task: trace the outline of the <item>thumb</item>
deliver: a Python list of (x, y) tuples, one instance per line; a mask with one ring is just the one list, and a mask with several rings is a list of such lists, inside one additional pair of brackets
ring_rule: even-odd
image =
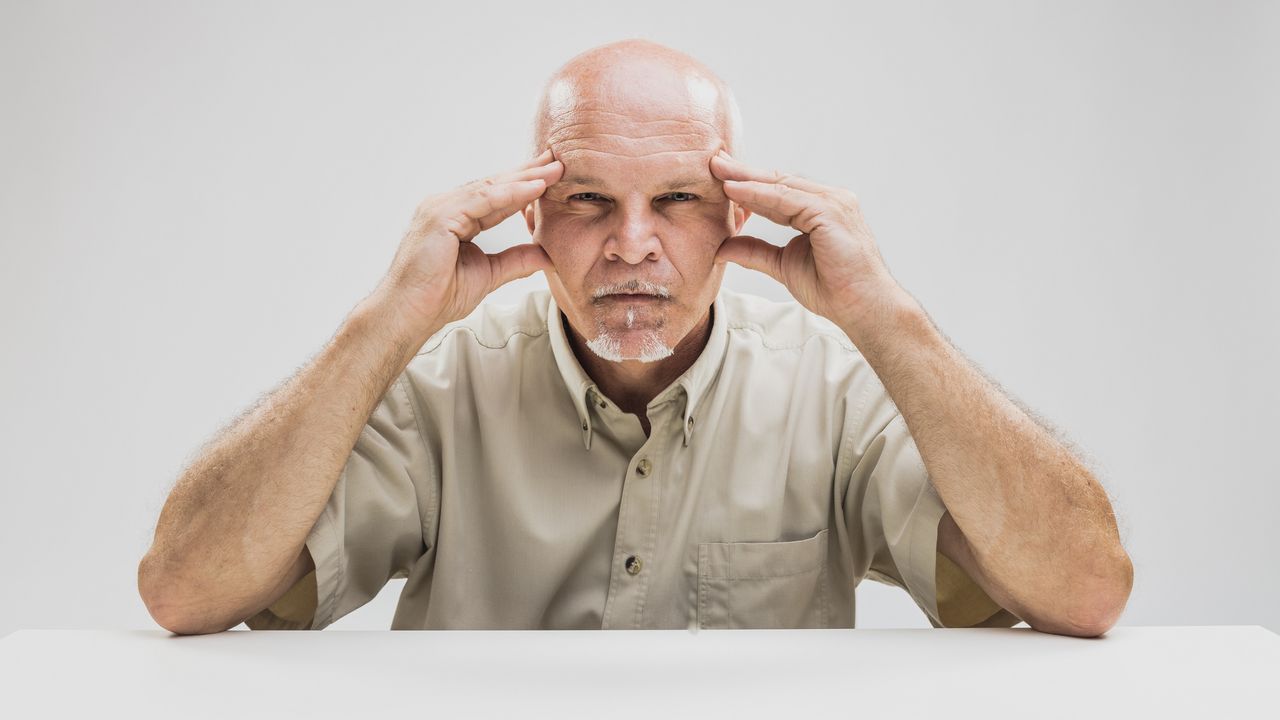
[(779, 282), (783, 282), (781, 271), (782, 248), (753, 236), (739, 235), (726, 238), (717, 251), (716, 262), (732, 262), (741, 266), (767, 274)]
[(523, 243), (505, 249), (495, 254), (488, 254), (492, 280), (490, 292), (516, 279), (525, 277), (540, 270), (547, 272), (554, 271), (551, 261), (542, 246), (531, 243)]

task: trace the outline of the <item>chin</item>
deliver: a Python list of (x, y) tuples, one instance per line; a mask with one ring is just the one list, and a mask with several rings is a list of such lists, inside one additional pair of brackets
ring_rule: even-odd
[(674, 352), (672, 345), (665, 340), (659, 331), (648, 329), (636, 329), (613, 331), (606, 327), (602, 327), (595, 337), (587, 341), (587, 347), (595, 354), (605, 360), (613, 362), (633, 361), (644, 362), (654, 362), (671, 356)]

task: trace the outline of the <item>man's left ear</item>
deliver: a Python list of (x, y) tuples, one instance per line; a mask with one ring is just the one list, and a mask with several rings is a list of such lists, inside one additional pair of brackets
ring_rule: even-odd
[(735, 228), (734, 235), (740, 234), (745, 221), (750, 217), (751, 211), (734, 202), (733, 207)]

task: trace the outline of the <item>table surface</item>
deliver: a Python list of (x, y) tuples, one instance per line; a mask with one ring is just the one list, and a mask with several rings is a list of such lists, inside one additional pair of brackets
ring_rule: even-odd
[(938, 629), (543, 631), (235, 631), (182, 637), (160, 630), (20, 630), (0, 639), (0, 717), (88, 717), (123, 710), (136, 717), (262, 717), (351, 718), (407, 710), (426, 716), (629, 717), (842, 717), (873, 713), (867, 717), (1099, 717), (1141, 716), (1186, 717), (1280, 717), (1280, 636), (1260, 626), (1160, 627), (1119, 626), (1098, 639), (1049, 635), (1026, 628)]

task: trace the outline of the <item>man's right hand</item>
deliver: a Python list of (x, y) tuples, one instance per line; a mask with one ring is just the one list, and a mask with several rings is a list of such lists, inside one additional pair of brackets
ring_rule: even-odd
[(482, 230), (487, 230), (534, 201), (563, 174), (564, 165), (547, 151), (513, 170), (471, 182), (444, 193), (428, 197), (420, 203), (387, 274), (375, 291), (381, 301), (392, 309), (403, 330), (423, 340), (449, 322), (465, 317), (491, 292), (510, 281), (527, 276), (538, 270), (553, 270), (550, 259), (541, 247), (532, 243), (519, 244), (490, 255), (471, 242)]

